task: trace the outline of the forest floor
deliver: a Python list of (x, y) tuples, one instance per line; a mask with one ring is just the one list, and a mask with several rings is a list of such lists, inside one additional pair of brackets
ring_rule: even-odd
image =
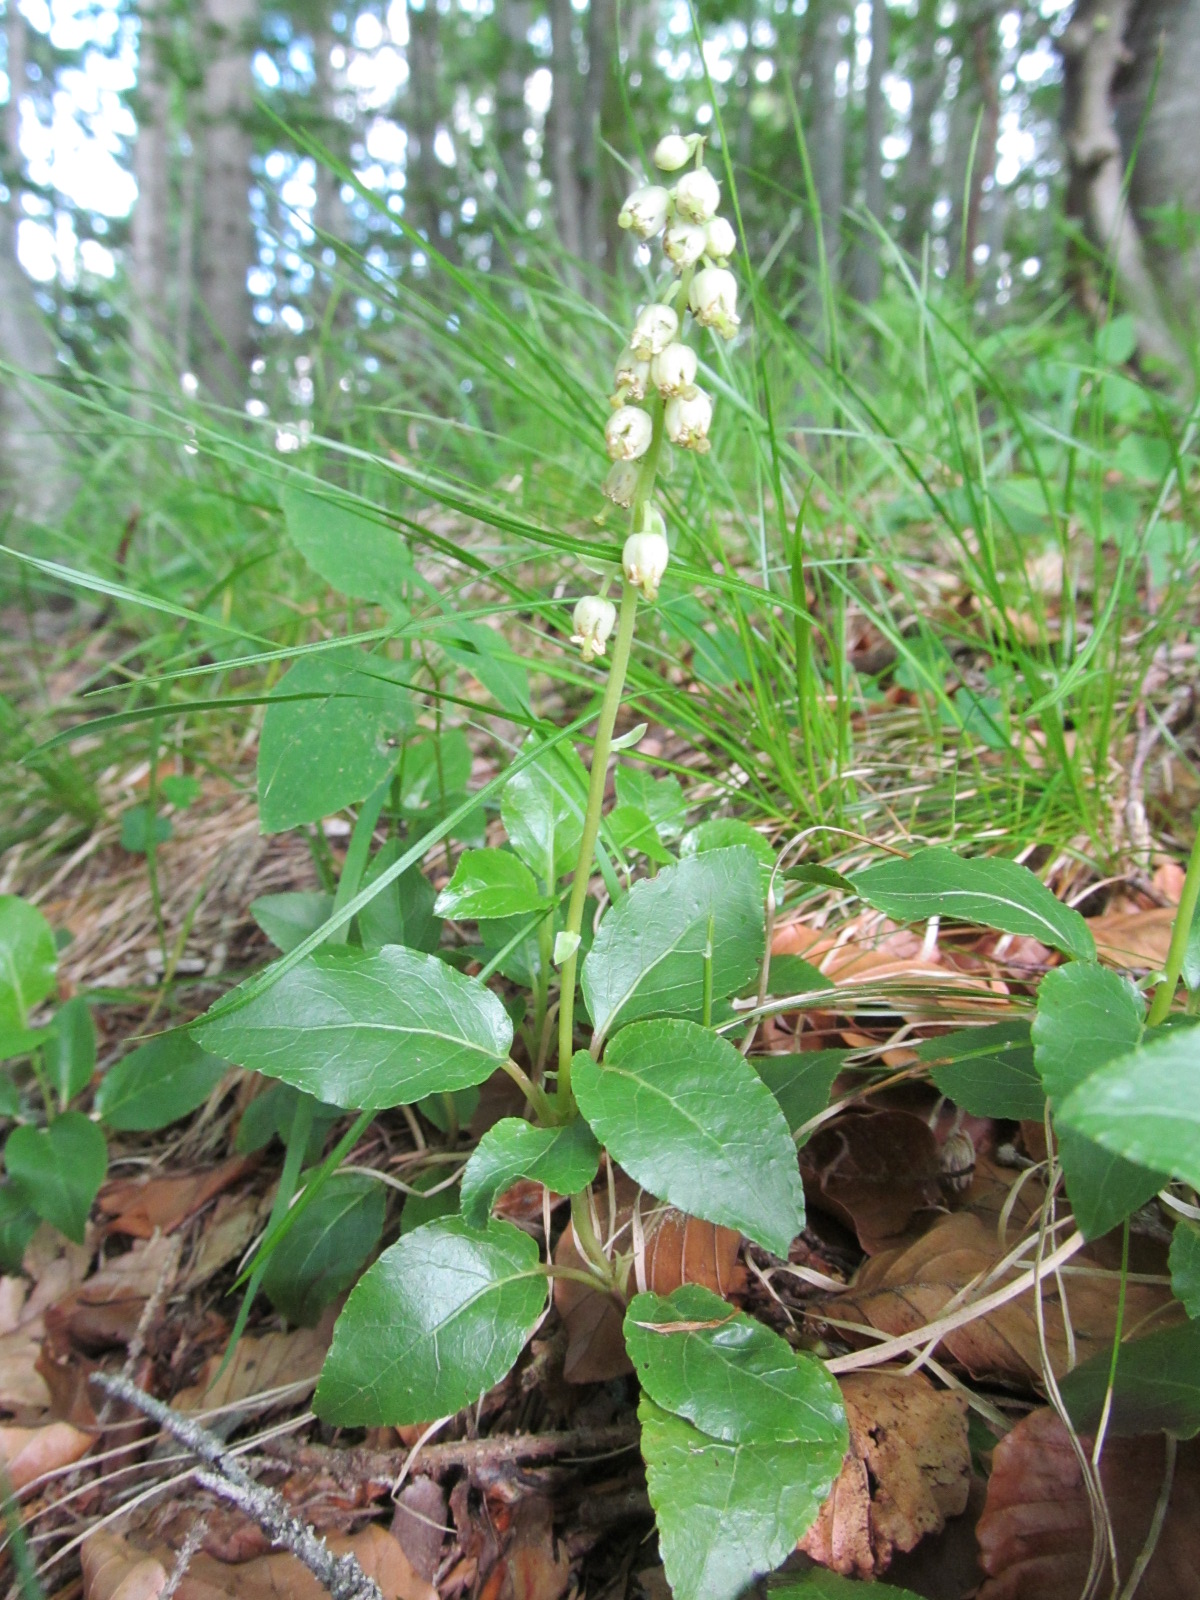
[[(518, 1368), (471, 1410), (437, 1426), (338, 1434), (307, 1410), (333, 1321), (292, 1328), (260, 1297), (228, 1363), (239, 1267), (265, 1226), (282, 1158), (278, 1141), (248, 1151), (237, 1130), (262, 1081), (233, 1070), (193, 1116), (158, 1133), (119, 1133), (82, 1245), (42, 1227), (19, 1274), (0, 1279), (0, 1445), (43, 1593), (106, 1600), (175, 1594), (187, 1600), (323, 1593), (292, 1555), (274, 1551), (256, 1516), (196, 1484), (189, 1453), (90, 1381), (97, 1372), (119, 1373), (217, 1435), (247, 1469), (339, 1550), (352, 1550), (393, 1600), (666, 1597), (637, 1444), (636, 1396), (614, 1304), (596, 1291), (562, 1291)], [(930, 1600), (1064, 1600), (1084, 1587), (1094, 1526), (1066, 1431), (1045, 1404), (1048, 1378), (1111, 1346), (1115, 1328), (1172, 1316), (1166, 1229), (1153, 1206), (1134, 1217), (1123, 1291), (1119, 1235), (1060, 1256), (1066, 1215), (1045, 1182), (1046, 1133), (1040, 1121), (970, 1117), (941, 1097), (923, 1074), (948, 1023), (1028, 1021), (1036, 981), (1057, 956), (1035, 940), (969, 929), (902, 928), (831, 893), (813, 895), (774, 927), (774, 952), (801, 956), (838, 982), (838, 1001), (773, 1018), (760, 1045), (775, 1052), (868, 1051), (889, 1070), (866, 1090), (853, 1061), (831, 1064), (827, 1099), (801, 1152), (809, 1222), (784, 1262), (728, 1232), (648, 1203), (641, 1276), (662, 1293), (687, 1280), (706, 1283), (831, 1360), (847, 1394), (852, 1448), (832, 1496), (793, 1561), (900, 1584)], [(147, 761), (96, 769), (102, 820), (90, 829), (63, 813), (0, 857), (0, 892), (27, 896), (68, 939), (59, 956), (60, 998), (90, 994), (99, 1035), (98, 1076), (142, 1039), (196, 1015), (272, 952), (247, 908), (258, 895), (317, 887), (313, 858), (297, 834), (261, 837), (254, 798), (253, 737), (245, 733), (222, 777), (206, 776), (153, 859), (122, 844), (122, 814), (146, 796)], [(1102, 959), (1136, 977), (1162, 967), (1183, 872), (1145, 825), (1146, 796), (1126, 789), (1119, 802), (1139, 824), (1123, 874), (1101, 879), (1080, 850), (1043, 864), (1042, 877), (1086, 915)], [(1103, 1472), (1126, 1571), (1149, 1541), (1174, 1562), (1194, 1538), (1200, 1452), (1180, 1445), (1166, 1492), (1161, 1441), (1112, 1439)], [(380, 1114), (346, 1162), (408, 1177), (428, 1149), (463, 1150), (513, 1104), (508, 1079), (486, 1087), (469, 1127), (449, 1135), (401, 1111)], [(552, 1252), (562, 1248), (562, 1208), (522, 1182), (500, 1208)], [(1156, 795), (1190, 794), (1190, 763), (1171, 744), (1123, 752)], [(60, 612), (38, 618), (74, 664), (119, 654), (119, 639), (80, 639), (80, 617)], [(641, 1203), (623, 1176), (612, 1174), (614, 1221)], [(336, 855), (349, 830), (335, 822), (325, 832)], [(1190, 702), (1173, 713), (1176, 731), (1188, 726)], [(67, 698), (68, 678), (38, 691)]]

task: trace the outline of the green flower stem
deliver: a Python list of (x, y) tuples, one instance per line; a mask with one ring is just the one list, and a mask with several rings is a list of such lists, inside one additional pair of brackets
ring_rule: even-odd
[(1173, 926), (1167, 958), (1165, 976), (1156, 988), (1147, 1021), (1147, 1026), (1156, 1026), (1164, 1020), (1171, 1006), (1182, 971), (1191, 929), (1200, 895), (1200, 831), (1198, 831), (1190, 857), (1180, 901)]
[(571, 1219), (575, 1242), (580, 1253), (609, 1286), (614, 1284), (614, 1269), (592, 1224), (588, 1191), (582, 1191), (571, 1196)]
[[(565, 931), (578, 937), (581, 931), (585, 901), (601, 819), (613, 730), (624, 687), (635, 627), (639, 592), (632, 584), (624, 582), (618, 624), (609, 673), (593, 747), (587, 808), (566, 918)], [(570, 1078), (574, 1041), (574, 1010), (578, 956), (577, 948), (562, 965), (558, 1028), (559, 1050), (557, 1094), (560, 1115), (574, 1109)]]

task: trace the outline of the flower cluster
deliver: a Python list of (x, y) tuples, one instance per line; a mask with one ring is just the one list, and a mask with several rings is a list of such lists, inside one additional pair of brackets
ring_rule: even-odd
[[(655, 166), (664, 174), (680, 174), (671, 188), (660, 182), (639, 187), (625, 201), (617, 221), (644, 242), (661, 236), (663, 256), (672, 273), (656, 300), (642, 308), (616, 364), (611, 415), (605, 429), (607, 451), (613, 464), (604, 483), (604, 493), (620, 506), (633, 507), (641, 522), (630, 534), (623, 551), (623, 575), (653, 602), (670, 557), (662, 516), (649, 502), (656, 456), (656, 418), (661, 405), (661, 436), (680, 447), (702, 453), (708, 451), (714, 401), (696, 382), (698, 355), (682, 338), (683, 318), (690, 312), (696, 323), (730, 340), (738, 328), (736, 280), (726, 264), (737, 246), (731, 223), (719, 215), (720, 184), (703, 165), (704, 137), (671, 133), (659, 141), (654, 153)], [(602, 655), (613, 626), (609, 601), (589, 596), (576, 606), (574, 642), (580, 645), (585, 662)], [(643, 465), (649, 456), (649, 483), (643, 483)]]

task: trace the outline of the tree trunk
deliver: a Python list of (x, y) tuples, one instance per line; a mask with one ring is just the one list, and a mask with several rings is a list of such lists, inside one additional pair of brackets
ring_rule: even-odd
[(548, 0), (552, 39), (552, 99), (546, 122), (547, 164), (553, 187), (554, 205), (560, 242), (569, 255), (577, 259), (582, 255), (582, 200), (576, 148), (578, 70), (572, 38), (573, 14), (570, 0)]
[(202, 165), (198, 211), (200, 221), (197, 275), (198, 308), (195, 369), (204, 391), (233, 404), (240, 403), (253, 344), (251, 309), (246, 278), (254, 257), (255, 241), (248, 196), (253, 145), (250, 123), (253, 94), (251, 71), (252, 34), (256, 17), (255, 0), (205, 0), (201, 39), (206, 61), (201, 99)]
[[(869, 217), (886, 227), (882, 144), (885, 132), (885, 103), (883, 79), (889, 63), (890, 43), (890, 18), (887, 0), (872, 0), (871, 17), (871, 50), (865, 96), (865, 143), (863, 159), (863, 204)], [(870, 303), (878, 298), (881, 284), (881, 264), (880, 243), (873, 231), (866, 230), (859, 243), (854, 258), (854, 293), (859, 302)]]
[(935, 47), (940, 34), (937, 18), (937, 0), (920, 0), (917, 21), (917, 39), (908, 74), (913, 89), (910, 113), (910, 145), (901, 170), (905, 215), (899, 238), (904, 249), (912, 255), (919, 255), (930, 224), (934, 195), (933, 120), (944, 86), (945, 61), (937, 55)]
[(614, 0), (590, 0), (587, 37), (588, 69), (580, 105), (579, 168), (581, 183), (581, 250), (586, 263), (598, 269), (606, 266), (608, 231), (605, 226), (606, 214), (619, 204), (605, 180), (606, 168), (602, 143), (608, 131), (606, 111), (611, 111), (611, 90), (617, 63), (616, 17)]
[(982, 110), (969, 178), (964, 231), (964, 251), (963, 272), (964, 284), (969, 287), (975, 282), (977, 271), (976, 251), (980, 241), (981, 221), (985, 194), (994, 182), (1000, 109), (994, 64), (995, 17), (991, 12), (977, 18), (971, 27), (971, 57)]
[(528, 150), (524, 141), (528, 120), (525, 91), (533, 63), (528, 37), (533, 18), (531, 0), (503, 0), (497, 20), (502, 39), (502, 55), (497, 79), (496, 102), (496, 143), (500, 167), (501, 197), (520, 225), (526, 214)]
[[(141, 0), (136, 107), (138, 130), (133, 163), (138, 194), (131, 221), (130, 247), (132, 382), (136, 390), (151, 390), (162, 375), (170, 354), (169, 284), (171, 187), (170, 180), (170, 82), (167, 67), (167, 37), (171, 16), (163, 0)], [(145, 410), (145, 401), (135, 399), (135, 411)]]
[[(818, 6), (812, 45), (812, 79), (806, 135), (819, 213), (820, 236), (831, 289), (837, 292), (840, 276), (841, 220), (845, 190), (845, 142), (846, 94), (838, 94), (838, 70), (846, 56), (846, 37), (841, 26), (847, 14), (843, 0), (815, 0)], [(812, 260), (818, 260), (815, 247)]]
[(408, 9), (409, 29), (408, 59), (410, 69), (408, 114), (406, 124), (414, 160), (409, 156), (407, 218), (439, 252), (447, 252), (451, 244), (442, 229), (443, 197), (446, 179), (435, 152), (440, 110), (439, 77), (441, 62), (438, 14), (433, 0), (427, 0), (422, 9)]

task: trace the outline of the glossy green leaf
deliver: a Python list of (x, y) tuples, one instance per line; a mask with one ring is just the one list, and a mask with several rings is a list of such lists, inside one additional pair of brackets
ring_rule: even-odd
[(429, 1095), (416, 1102), (417, 1109), (442, 1133), (449, 1135), (453, 1129), (455, 1134), (469, 1124), (478, 1105), (481, 1091), (473, 1086), (450, 1093)]
[(15, 895), (0, 895), (0, 1029), (26, 1029), (31, 1010), (55, 991), (57, 954), (53, 932), (41, 911)]
[(660, 1552), (674, 1600), (736, 1600), (753, 1578), (782, 1564), (811, 1525), (842, 1464), (848, 1438), (844, 1425), (835, 1439), (817, 1444), (775, 1443), (730, 1443), (710, 1438), (682, 1418), (666, 1412), (644, 1395), (638, 1408), (649, 1495), (657, 1520)]
[(1190, 992), (1200, 988), (1200, 905), (1198, 905), (1191, 922), (1185, 950), (1182, 972), (1183, 981)]
[(846, 876), (833, 869), (818, 863), (802, 863), (787, 870), (783, 875), (785, 881), (797, 883), (815, 888), (834, 888), (847, 892), (853, 892), (854, 886)]
[(426, 733), (412, 739), (405, 747), (398, 775), (401, 810), (414, 815), (430, 805), (439, 804), (449, 796), (463, 793), (470, 779), (473, 759), (469, 743), (460, 729), (452, 728), (438, 734)]
[(4, 1151), (5, 1167), (21, 1201), (76, 1243), (82, 1243), (90, 1208), (107, 1172), (107, 1147), (103, 1131), (80, 1112), (68, 1111), (59, 1116), (47, 1129), (19, 1126), (9, 1134)]
[(57, 1010), (43, 1049), (44, 1071), (63, 1108), (90, 1083), (95, 1067), (97, 1054), (95, 1029), (89, 1004), (83, 996), (75, 996)]
[(468, 622), (450, 613), (437, 635), (445, 656), (472, 674), (491, 695), (500, 709), (519, 717), (528, 717), (531, 711), (527, 671), (499, 631), (480, 623)]
[(1055, 1115), (1055, 1133), (1068, 1194), (1081, 1230), (1090, 1238), (1098, 1237), (1121, 1222), (1162, 1187), (1164, 1176), (1087, 1138), (1063, 1114), (1063, 1106), (1074, 1089), (1110, 1061), (1134, 1049), (1143, 1031), (1144, 1001), (1126, 980), (1092, 962), (1081, 962), (1047, 972), (1039, 986), (1037, 1015), (1032, 1030), (1036, 1066)]
[(0, 1272), (15, 1273), (20, 1272), (26, 1250), (41, 1221), (39, 1215), (28, 1203), (20, 1187), (11, 1181), (0, 1185)]
[(229, 1060), (209, 1054), (186, 1032), (174, 1032), (161, 1035), (136, 1049), (106, 1071), (96, 1095), (96, 1108), (107, 1127), (122, 1131), (153, 1131), (175, 1122), (203, 1105), (229, 1068)]
[[(301, 1093), (287, 1084), (275, 1082), (268, 1085), (251, 1100), (243, 1112), (234, 1138), (234, 1149), (241, 1154), (252, 1153), (266, 1147), (274, 1137), (286, 1142), (294, 1125), (296, 1105)], [(311, 1129), (303, 1160), (306, 1165), (319, 1160), (328, 1134), (333, 1125), (343, 1114), (342, 1108), (314, 1100), (310, 1115)]]
[(656, 1020), (630, 1024), (611, 1040), (601, 1066), (582, 1050), (573, 1060), (572, 1085), (580, 1108), (602, 1144), (637, 1183), (686, 1213), (736, 1229), (782, 1257), (803, 1225), (804, 1205), (796, 1151), (783, 1113), (763, 1081), (729, 1042), (689, 1020)]
[(327, 1102), (353, 1108), (382, 1109), (483, 1082), (508, 1057), (513, 1029), (500, 1000), (476, 980), (465, 977), (434, 956), (388, 945), (372, 953), (348, 948), (320, 951), (300, 962), (268, 989), (246, 1002), (194, 1027), (193, 1035), (211, 1052), (299, 1088)]
[(757, 975), (765, 943), (763, 908), (754, 856), (742, 847), (711, 852), (664, 869), (655, 878), (641, 880), (604, 916), (592, 947), (582, 965), (582, 991), (597, 1034), (603, 1037), (637, 1018), (660, 1014), (700, 1017), (704, 993), (706, 954), (711, 948), (711, 991), (714, 1002), (738, 992)]
[(598, 1170), (600, 1151), (591, 1130), (581, 1117), (559, 1128), (541, 1128), (521, 1119), (505, 1118), (488, 1130), (472, 1153), (463, 1172), (460, 1208), (465, 1219), (474, 1226), (483, 1226), (497, 1196), (522, 1177), (538, 1182), (558, 1194), (571, 1195), (591, 1184)]
[(152, 845), (157, 846), (166, 842), (173, 836), (173, 826), (169, 818), (152, 813), (146, 805), (136, 805), (127, 809), (121, 816), (120, 841), (122, 848), (132, 853), (146, 854)]
[[(1161, 1430), (1186, 1440), (1200, 1433), (1200, 1323), (1190, 1322), (1124, 1341), (1119, 1350), (1107, 1431), (1111, 1436), (1134, 1436)], [(1111, 1352), (1102, 1350), (1060, 1380), (1062, 1399), (1072, 1420), (1080, 1431), (1093, 1432), (1102, 1414), (1111, 1371)]]
[(322, 891), (295, 891), (258, 897), (250, 905), (250, 914), (261, 929), (285, 955), (327, 921), (333, 910), (333, 895)]
[(1046, 1095), (1035, 1066), (1030, 1024), (1022, 1021), (998, 1023), (926, 1039), (917, 1048), (917, 1058), (931, 1066), (931, 1077), (938, 1090), (970, 1115), (1021, 1120), (1043, 1120)]
[(1094, 941), (1085, 921), (1077, 911), (1060, 903), (1032, 872), (1017, 862), (995, 858), (963, 858), (943, 846), (923, 848), (910, 857), (890, 859), (851, 875), (855, 890), (869, 905), (899, 920), (914, 921), (940, 916), (1030, 937), (1082, 959), (1095, 958)]
[(505, 785), (501, 797), (501, 818), (513, 848), (542, 882), (551, 888), (563, 874), (574, 868), (581, 840), (588, 785), (587, 772), (574, 750), (559, 746), (545, 752), (540, 760), (518, 773)]
[(680, 783), (673, 775), (656, 780), (644, 768), (618, 763), (615, 775), (615, 791), (618, 804), (634, 807), (649, 816), (662, 839), (668, 841), (678, 838), (682, 831), (686, 810), (686, 803)]
[(323, 1419), (343, 1426), (410, 1424), (453, 1413), (471, 1403), (509, 1372), (544, 1308), (548, 1286), (535, 1240), (508, 1223), (494, 1220), (483, 1230), (471, 1228), (462, 1218), (444, 1218), (403, 1236), (361, 1277), (339, 1319), (313, 1405)]
[[(770, 1600), (864, 1600), (865, 1581), (846, 1577), (827, 1568), (817, 1566), (802, 1574), (786, 1576), (770, 1583), (767, 1592)], [(913, 1591), (888, 1583), (872, 1585), (876, 1600), (922, 1600)]]
[(1200, 1319), (1200, 1229), (1186, 1221), (1181, 1220), (1176, 1223), (1169, 1254), (1172, 1293), (1184, 1306), (1189, 1318)]
[(409, 690), (390, 675), (394, 670), (386, 660), (348, 647), (297, 660), (273, 692), (263, 721), (257, 766), (260, 825), (269, 834), (323, 818), (368, 796), (397, 764), (403, 739), (413, 719)]
[(451, 880), (437, 897), (434, 909), (439, 917), (469, 920), (525, 915), (547, 908), (551, 902), (547, 896), (539, 893), (537, 882), (528, 867), (511, 851), (495, 848), (465, 851), (460, 857)]
[(460, 1209), (460, 1187), (456, 1184), (445, 1186), (447, 1174), (441, 1167), (436, 1166), (414, 1174), (409, 1180), (410, 1186), (419, 1192), (405, 1195), (399, 1223), (399, 1234), (404, 1235), (440, 1218), (458, 1214)]
[(365, 1173), (335, 1173), (270, 1255), (260, 1284), (276, 1308), (291, 1322), (304, 1326), (314, 1326), (325, 1306), (351, 1286), (379, 1242), (386, 1216), (386, 1191), (382, 1184)]
[(795, 995), (808, 994), (829, 990), (834, 987), (833, 981), (812, 964), (792, 953), (772, 957), (769, 972), (769, 995), (780, 998)]
[(0, 1117), (6, 1117), (15, 1119), (20, 1116), (22, 1106), (21, 1095), (15, 1083), (7, 1074), (0, 1074)]
[(289, 485), (282, 491), (281, 500), (289, 539), (314, 571), (341, 594), (375, 603), (393, 604), (400, 601), (405, 585), (414, 576), (411, 555), (399, 531), (338, 501)]
[(763, 868), (772, 869), (776, 859), (776, 852), (763, 834), (746, 822), (731, 818), (714, 818), (702, 822), (684, 834), (680, 842), (680, 857), (688, 858), (716, 851), (741, 847), (749, 850)]
[(1200, 1029), (1157, 1030), (1141, 1047), (1117, 1058), (1081, 1082), (1057, 1109), (1057, 1123), (1087, 1137), (1127, 1161), (1168, 1174), (1198, 1187), (1200, 1176)]
[(764, 1444), (772, 1442), (824, 1445), (844, 1450), (847, 1424), (840, 1390), (821, 1362), (796, 1354), (782, 1337), (703, 1286), (687, 1283), (666, 1297), (651, 1293), (637, 1294), (627, 1309), (624, 1324), (625, 1343), (643, 1391), (661, 1408), (681, 1417), (709, 1437), (735, 1443)]
[(832, 1085), (850, 1051), (841, 1049), (829, 1049), (795, 1053), (750, 1057), (748, 1063), (759, 1075), (777, 1101), (793, 1134), (828, 1106)]
[(649, 814), (637, 807), (625, 803), (613, 808), (604, 819), (605, 835), (625, 855), (641, 854), (657, 864), (669, 864), (675, 859), (663, 843), (656, 826)]
[[(431, 952), (437, 949), (441, 941), (443, 922), (434, 912), (436, 893), (418, 865), (414, 865), (379, 892), (359, 914), (356, 920), (360, 942), (367, 950), (398, 943), (412, 950)], [(399, 840), (389, 840), (375, 853), (364, 875), (362, 887), (366, 888), (399, 858), (405, 847)]]
[(34, 1029), (11, 1027), (0, 1029), (0, 1062), (19, 1059), (29, 1056), (49, 1039), (52, 1031), (50, 1027), (46, 1027)]

